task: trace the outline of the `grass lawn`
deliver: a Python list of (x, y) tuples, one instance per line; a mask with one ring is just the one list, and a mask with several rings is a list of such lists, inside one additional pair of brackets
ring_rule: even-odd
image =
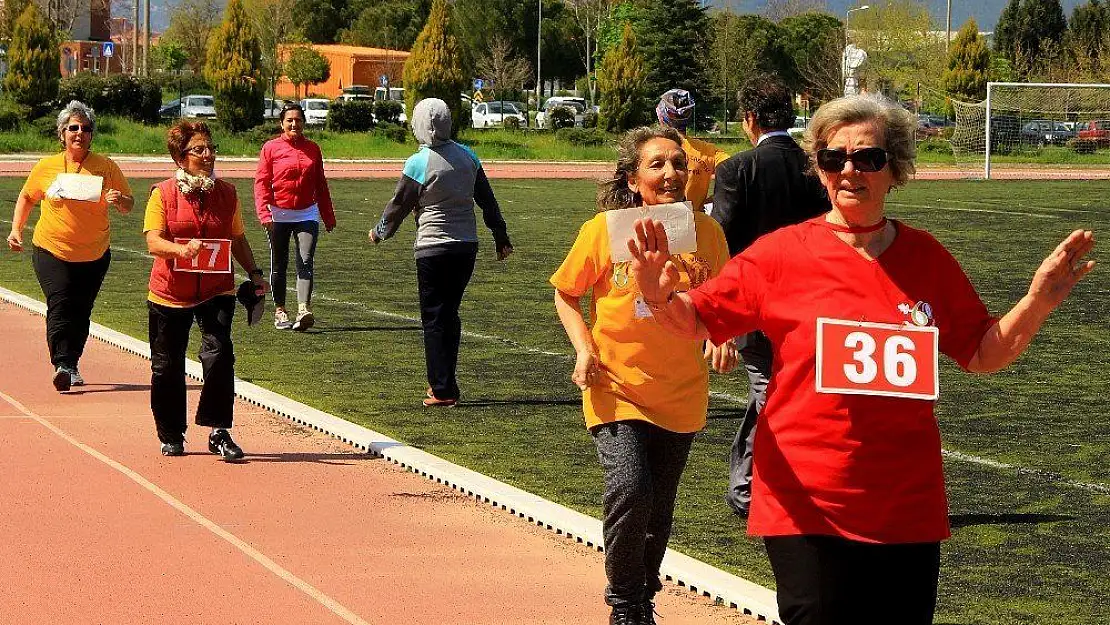
[[(318, 255), (317, 328), (307, 335), (235, 324), (239, 376), (591, 515), (600, 514), (601, 473), (580, 413), (578, 390), (569, 381), (571, 349), (555, 316), (547, 278), (564, 256), (580, 224), (592, 214), (593, 184), (580, 181), (494, 180), (517, 252), (509, 261), (497, 264), (487, 235), (462, 311), (465, 332), (459, 369), (464, 405), (446, 412), (421, 409), (425, 378), (409, 220), (395, 239), (375, 248), (364, 239), (392, 191), (393, 181), (333, 181), (339, 228), (321, 240)], [(991, 377), (966, 375), (945, 364), (938, 413), (944, 436), (954, 538), (945, 544), (938, 622), (952, 625), (1105, 624), (1110, 617), (1110, 439), (1104, 414), (1110, 349), (1106, 310), (1110, 303), (1110, 271), (1100, 266), (1048, 323), (1027, 354), (1007, 371)], [(963, 264), (992, 311), (1003, 312), (1021, 297), (1036, 266), (1067, 232), (1079, 226), (1110, 233), (1109, 183), (1087, 182), (916, 182), (890, 196), (889, 214), (933, 232)], [(708, 428), (698, 437), (680, 493), (673, 547), (765, 585), (772, 581), (760, 541), (748, 538), (721, 500), (726, 485), (728, 451), (742, 405), (714, 398)], [(151, 261), (142, 254), (141, 210), (114, 220), (114, 262), (96, 308), (95, 320), (140, 338), (146, 337), (145, 287)], [(41, 299), (28, 254), (18, 255), (0, 252), (0, 285)], [(0, 218), (8, 220), (21, 180), (0, 179)], [(712, 389), (741, 397), (746, 392), (745, 376), (713, 376)], [(249, 230), (256, 252), (267, 249), (260, 227)], [(250, 198), (250, 181), (235, 181), (243, 198)], [(133, 189), (147, 188), (150, 181), (133, 180)], [(151, 454), (157, 449), (151, 426)]]

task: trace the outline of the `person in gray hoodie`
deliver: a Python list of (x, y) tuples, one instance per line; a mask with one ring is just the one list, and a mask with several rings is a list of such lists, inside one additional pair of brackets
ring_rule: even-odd
[(460, 304), (474, 268), (478, 247), (475, 202), (481, 208), (484, 223), (493, 233), (498, 261), (507, 258), (513, 251), (506, 224), (488, 179), (477, 156), (467, 147), (451, 140), (451, 115), (446, 103), (441, 99), (427, 98), (416, 104), (409, 119), (414, 134), (421, 145), (421, 149), (407, 160), (393, 197), (387, 205), (380, 221), (369, 233), (370, 241), (377, 244), (393, 236), (407, 215), (414, 212), (417, 225), (415, 253), (429, 389), (422, 403), (429, 407), (448, 407), (456, 405), (460, 396), (456, 372), (461, 333)]

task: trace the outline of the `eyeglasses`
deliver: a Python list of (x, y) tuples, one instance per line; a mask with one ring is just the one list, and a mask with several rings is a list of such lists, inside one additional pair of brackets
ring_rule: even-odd
[(213, 145), (201, 146), (195, 146), (186, 150), (186, 152), (198, 157), (202, 157), (209, 154), (214, 155), (218, 153), (218, 146), (214, 144)]
[(65, 129), (71, 132), (80, 132), (89, 133), (93, 132), (94, 128), (92, 125), (70, 124)]
[(857, 149), (850, 153), (840, 149), (821, 149), (816, 152), (816, 161), (819, 168), (830, 173), (840, 173), (847, 161), (851, 161), (856, 170), (862, 172), (877, 172), (884, 168), (888, 162), (888, 154), (883, 148), (875, 147)]

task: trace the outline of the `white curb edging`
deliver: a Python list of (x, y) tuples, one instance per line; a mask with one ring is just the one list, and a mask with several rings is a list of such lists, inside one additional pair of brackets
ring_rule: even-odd
[[(450, 487), (475, 499), (506, 511), (537, 525), (601, 551), (603, 546), (601, 521), (402, 443), (387, 436), (236, 378), (236, 393), (240, 398), (302, 425), (330, 435), (367, 453), (382, 457), (408, 470)], [(780, 624), (775, 595), (773, 591), (668, 548), (660, 571), (669, 581), (764, 621)], [(147, 343), (97, 323), (91, 323), (90, 335), (123, 350), (150, 359), (150, 349)], [(45, 316), (46, 304), (0, 286), (0, 299)], [(198, 381), (202, 379), (201, 363), (187, 358), (186, 373)]]

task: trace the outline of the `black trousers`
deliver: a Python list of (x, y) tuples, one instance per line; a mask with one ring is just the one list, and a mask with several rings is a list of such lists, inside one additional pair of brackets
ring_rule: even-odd
[(151, 381), (151, 407), (160, 441), (164, 443), (182, 442), (187, 426), (186, 411), (187, 407), (185, 361), (192, 323), (196, 320), (202, 336), (199, 357), (202, 364), (204, 380), (195, 419), (197, 426), (220, 428), (231, 428), (233, 421), (234, 387), (234, 356), (231, 335), (231, 324), (237, 299), (230, 295), (222, 295), (190, 308), (172, 308), (148, 302), (152, 376)]
[(436, 397), (440, 399), (458, 399), (460, 395), (456, 377), (456, 372), (461, 336), (461, 324), (459, 309), (463, 295), (472, 275), (476, 259), (476, 252), (453, 252), (424, 257), (416, 259), (428, 383)]
[(940, 563), (940, 543), (878, 544), (865, 543), (829, 536), (802, 535), (765, 538), (765, 543), (776, 581), (779, 612), (785, 625), (932, 625), (935, 610)]
[(110, 249), (98, 260), (87, 262), (70, 262), (59, 259), (45, 249), (35, 246), (32, 255), (32, 262), (39, 283), (47, 302), (46, 335), (51, 361), (54, 366), (77, 368), (89, 335), (92, 309), (111, 262)]

